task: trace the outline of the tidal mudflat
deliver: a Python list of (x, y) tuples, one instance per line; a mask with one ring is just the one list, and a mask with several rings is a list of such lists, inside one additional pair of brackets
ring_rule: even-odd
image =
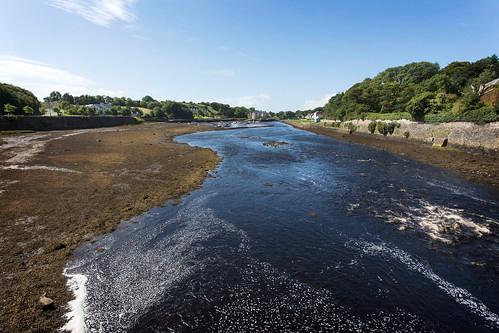
[[(0, 332), (54, 332), (65, 323), (66, 303), (73, 297), (67, 289), (63, 268), (76, 247), (83, 242), (92, 240), (98, 235), (113, 231), (120, 222), (141, 214), (156, 206), (160, 206), (169, 200), (176, 200), (201, 184), (207, 173), (217, 165), (219, 159), (211, 150), (191, 147), (172, 141), (173, 136), (213, 128), (205, 126), (157, 123), (127, 127), (5, 135), (0, 137), (0, 237)], [(54, 302), (50, 309), (44, 309), (39, 301), (43, 294)]]

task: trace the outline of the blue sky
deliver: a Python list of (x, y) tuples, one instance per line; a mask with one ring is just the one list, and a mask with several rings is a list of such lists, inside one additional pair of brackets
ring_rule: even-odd
[(38, 0), (1, 0), (0, 81), (21, 85), (31, 90), (40, 98), (55, 90), (77, 94), (103, 94), (140, 98), (147, 94), (159, 99), (225, 102), (234, 105), (252, 106), (270, 111), (291, 110), (320, 106), (332, 95), (367, 77), (372, 76), (388, 67), (424, 60), (446, 64), (455, 60), (475, 60), (499, 52), (499, 0), (452, 0), (416, 1), (402, 0), (354, 1), (202, 0)]

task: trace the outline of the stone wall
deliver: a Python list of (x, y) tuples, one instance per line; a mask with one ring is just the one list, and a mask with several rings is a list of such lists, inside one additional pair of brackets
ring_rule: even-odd
[(0, 130), (34, 130), (38, 131), (53, 130), (83, 129), (88, 128), (92, 128), (107, 127), (125, 125), (138, 124), (139, 122), (136, 118), (124, 116), (78, 116), (56, 117), (34, 116), (2, 116), (0, 119)]
[[(395, 129), (393, 136), (399, 137), (403, 137), (404, 132), (409, 132), (410, 138), (429, 143), (440, 143), (447, 139), (449, 145), (479, 149), (499, 151), (499, 122), (495, 122), (483, 125), (479, 125), (467, 122), (454, 122), (437, 124), (427, 123), (422, 123), (406, 120), (393, 121), (399, 123), (400, 127)], [(354, 120), (350, 122), (358, 127), (356, 131), (368, 132), (367, 127), (371, 120)], [(349, 122), (342, 123), (342, 128), (347, 128)], [(383, 121), (388, 124), (391, 121)], [(376, 135), (379, 135), (376, 130)]]

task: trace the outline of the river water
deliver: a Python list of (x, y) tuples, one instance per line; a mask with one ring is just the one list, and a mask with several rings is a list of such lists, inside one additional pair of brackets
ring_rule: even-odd
[(213, 149), (222, 157), (222, 163), (209, 177), (202, 188), (185, 197), (179, 205), (168, 204), (124, 223), (117, 231), (79, 249), (66, 272), (77, 294), (69, 327), (75, 331), (102, 332), (333, 332), (342, 331), (371, 332), (404, 332), (431, 331), (486, 332), (499, 330), (499, 241), (497, 234), (499, 223), (499, 191), (470, 183), (448, 173), (389, 153), (343, 142), (276, 123), (271, 127), (195, 133), (179, 137), (176, 141)]

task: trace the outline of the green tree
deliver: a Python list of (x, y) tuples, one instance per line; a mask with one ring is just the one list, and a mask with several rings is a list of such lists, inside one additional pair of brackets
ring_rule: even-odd
[(413, 119), (417, 121), (424, 121), (425, 115), (433, 112), (433, 102), (434, 94), (430, 92), (423, 92), (413, 97), (409, 102), (406, 107), (406, 111), (410, 113)]
[(32, 115), (34, 111), (32, 107), (31, 109), (31, 107), (27, 105), (23, 107), (23, 113), (25, 114)]
[(8, 103), (4, 105), (4, 113), (8, 115), (11, 115), (15, 113), (17, 109), (17, 107)]
[(59, 101), (63, 98), (62, 97), (59, 91), (54, 91), (50, 93), (49, 97), (50, 101)]

